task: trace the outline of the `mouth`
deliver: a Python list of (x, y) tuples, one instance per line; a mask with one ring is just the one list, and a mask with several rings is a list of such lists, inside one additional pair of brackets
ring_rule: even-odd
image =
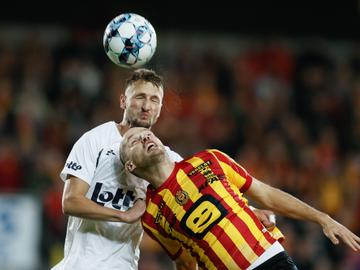
[(157, 147), (157, 145), (153, 142), (148, 142), (145, 147), (146, 147), (146, 151), (149, 152)]
[(141, 119), (148, 119), (149, 117), (149, 113), (141, 113), (140, 116)]

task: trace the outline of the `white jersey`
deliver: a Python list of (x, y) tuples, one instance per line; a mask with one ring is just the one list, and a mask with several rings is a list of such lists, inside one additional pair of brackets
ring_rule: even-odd
[[(63, 181), (67, 180), (67, 175), (73, 175), (87, 182), (90, 187), (85, 197), (103, 206), (124, 211), (133, 206), (135, 198), (145, 198), (147, 182), (130, 174), (125, 171), (119, 157), (119, 149), (122, 139), (115, 122), (111, 121), (98, 126), (84, 134), (74, 145), (60, 174)], [(64, 257), (62, 261), (51, 269), (56, 270), (68, 270), (72, 269), (81, 270), (121, 269), (134, 270), (138, 269), (139, 247), (143, 232), (140, 222), (130, 224), (119, 222), (98, 221), (69, 216), (64, 249)], [(178, 154), (165, 147), (173, 161), (178, 161), (182, 159)]]

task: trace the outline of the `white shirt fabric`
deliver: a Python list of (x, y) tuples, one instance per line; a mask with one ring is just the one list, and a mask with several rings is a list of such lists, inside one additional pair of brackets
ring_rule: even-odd
[(261, 255), (257, 259), (257, 260), (246, 269), (248, 270), (252, 270), (264, 263), (268, 260), (284, 250), (283, 246), (277, 241)]
[[(111, 121), (98, 126), (87, 132), (75, 143), (60, 174), (61, 180), (66, 181), (68, 175), (73, 175), (87, 182), (90, 187), (85, 196), (103, 206), (124, 211), (133, 206), (134, 198), (145, 198), (147, 182), (130, 174), (125, 171), (119, 157), (119, 149), (122, 139), (115, 122)], [(121, 269), (134, 270), (138, 269), (139, 247), (143, 232), (140, 222), (130, 224), (119, 222), (98, 221), (69, 216), (66, 235), (63, 260), (51, 269), (56, 270), (82, 270)], [(166, 147), (167, 152), (174, 161), (182, 160), (181, 156)]]

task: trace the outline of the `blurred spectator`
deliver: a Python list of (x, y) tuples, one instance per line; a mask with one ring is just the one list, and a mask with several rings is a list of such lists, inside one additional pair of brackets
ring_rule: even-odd
[(20, 159), (18, 150), (15, 145), (14, 141), (10, 138), (2, 137), (0, 140), (0, 191), (11, 191), (9, 192), (18, 191), (22, 191), (23, 183), (23, 178), (26, 174), (22, 169), (21, 159)]

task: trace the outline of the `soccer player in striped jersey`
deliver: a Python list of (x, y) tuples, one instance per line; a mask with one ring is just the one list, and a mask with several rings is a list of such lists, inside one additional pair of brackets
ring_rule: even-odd
[[(126, 82), (124, 92), (120, 97), (120, 107), (124, 110), (122, 122), (118, 123), (111, 121), (101, 124), (83, 134), (74, 145), (60, 175), (65, 184), (62, 201), (64, 213), (69, 216), (64, 249), (64, 258), (51, 270), (66, 270), (70, 269), (83, 270), (116, 269), (137, 270), (140, 253), (139, 248), (143, 233), (141, 224), (137, 221), (145, 211), (145, 205), (144, 201), (147, 183), (131, 174), (126, 173), (119, 158), (119, 146), (123, 138), (122, 135), (131, 127), (143, 127), (150, 128), (156, 123), (161, 111), (164, 93), (164, 83), (162, 77), (153, 71), (144, 68), (135, 70)], [(256, 213), (266, 227), (271, 227), (273, 223), (269, 220), (269, 211), (257, 209)], [(166, 147), (171, 158), (175, 161), (183, 160), (180, 155)]]
[[(266, 229), (250, 209), (243, 194), (280, 214), (293, 218), (302, 219), (315, 222), (322, 226), (323, 232), (334, 244), (339, 244), (339, 238), (355, 251), (360, 252), (360, 238), (326, 214), (317, 210), (289, 194), (265, 184), (248, 174), (246, 170), (225, 154), (217, 150), (205, 150), (179, 162), (171, 161), (161, 141), (149, 130), (145, 128), (133, 128), (125, 133), (120, 152), (120, 157), (125, 165), (125, 169), (137, 176), (147, 180), (150, 184), (147, 191), (146, 206), (146, 211), (142, 218), (142, 224), (145, 231), (163, 247), (172, 259), (176, 260), (177, 269), (196, 269), (197, 264), (203, 269), (267, 269), (298, 269), (280, 243), (279, 237)], [(188, 250), (192, 256), (187, 255), (183, 250)]]

